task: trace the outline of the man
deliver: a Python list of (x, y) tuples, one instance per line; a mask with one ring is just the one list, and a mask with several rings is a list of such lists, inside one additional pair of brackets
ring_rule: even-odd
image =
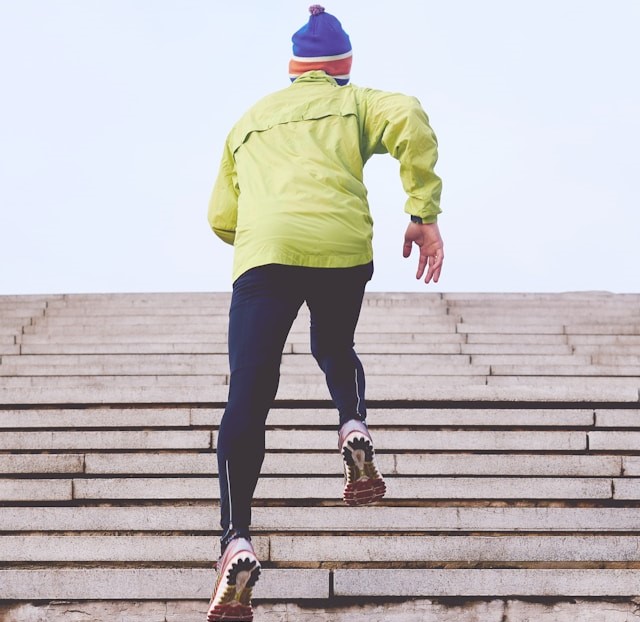
[(372, 223), (363, 182), (363, 166), (374, 153), (389, 153), (400, 162), (400, 174), (408, 199), (404, 210), (412, 217), (405, 234), (403, 256), (409, 257), (414, 242), (420, 249), (416, 278), (438, 282), (443, 260), (443, 243), (436, 223), (442, 183), (433, 170), (437, 157), (437, 143), (424, 112), (416, 98), (348, 85), (352, 54), (350, 40), (336, 18), (314, 4), (308, 23), (293, 35), (293, 57), (289, 66), (292, 85), (259, 101), (238, 122), (228, 135), (218, 177), (209, 204), (209, 222), (217, 236), (234, 246), (233, 289), (229, 323), (230, 382), (228, 403), (221, 423), (217, 447), (219, 473), (222, 535), (218, 577), (207, 620), (252, 620), (251, 591), (261, 572), (249, 535), (251, 504), (265, 452), (265, 421), (277, 391), (282, 348), (301, 304), (306, 302), (311, 314), (311, 351), (325, 375), (329, 391), (339, 414), (339, 445), (345, 473), (344, 501), (351, 506), (379, 501), (385, 493), (385, 483), (377, 468), (372, 440), (366, 425), (364, 369), (352, 346), (366, 284), (373, 274)]

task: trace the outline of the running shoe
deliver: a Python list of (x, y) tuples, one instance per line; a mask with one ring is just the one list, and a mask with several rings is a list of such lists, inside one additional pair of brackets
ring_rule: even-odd
[(207, 622), (233, 621), (238, 622), (253, 622), (253, 612), (251, 604), (252, 589), (258, 580), (261, 568), (250, 541), (244, 538), (235, 538), (229, 544), (217, 564), (218, 575), (207, 616)]
[(378, 501), (384, 497), (386, 490), (386, 485), (376, 465), (373, 443), (367, 427), (364, 423), (358, 420), (350, 420), (340, 428), (339, 437), (339, 448), (342, 453), (345, 478), (345, 485), (343, 495), (343, 499), (347, 505), (355, 506), (368, 504)]

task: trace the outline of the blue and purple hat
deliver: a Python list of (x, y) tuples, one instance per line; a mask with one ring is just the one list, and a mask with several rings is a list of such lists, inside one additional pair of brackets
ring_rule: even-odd
[(324, 6), (312, 5), (309, 9), (311, 15), (307, 24), (301, 28), (292, 36), (293, 48), (293, 56), (289, 64), (289, 74), (292, 81), (307, 71), (316, 70), (322, 70), (333, 77), (339, 85), (345, 85), (349, 82), (352, 59), (352, 50), (350, 40), (337, 18), (325, 12)]

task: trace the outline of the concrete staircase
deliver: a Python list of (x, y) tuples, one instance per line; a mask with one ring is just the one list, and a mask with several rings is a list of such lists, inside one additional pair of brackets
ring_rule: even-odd
[[(302, 310), (284, 350), (278, 403), (270, 415), (266, 459), (254, 509), (254, 543), (265, 570), (256, 590), (256, 622), (313, 621), (527, 622), (629, 622), (640, 617), (640, 294), (367, 294), (356, 343), (367, 372), (369, 420), (389, 494), (377, 507), (349, 508), (341, 503), (342, 478), (333, 413), (323, 378), (309, 352), (306, 313)], [(227, 392), (226, 325), (229, 294), (0, 296), (0, 621), (15, 622), (78, 620), (203, 622), (218, 548), (216, 435)]]

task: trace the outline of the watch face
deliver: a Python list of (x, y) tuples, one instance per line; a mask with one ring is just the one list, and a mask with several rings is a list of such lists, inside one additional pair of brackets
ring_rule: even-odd
[(423, 222), (421, 217), (411, 215), (411, 221), (418, 224), (422, 224), (422, 222)]

